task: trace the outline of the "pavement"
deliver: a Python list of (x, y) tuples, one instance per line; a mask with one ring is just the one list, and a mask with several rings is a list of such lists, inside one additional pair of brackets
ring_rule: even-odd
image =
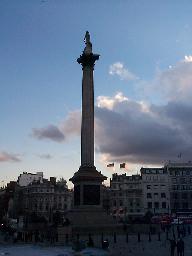
[[(170, 256), (170, 241), (166, 239), (166, 233), (161, 233), (161, 239), (159, 242), (157, 234), (151, 236), (151, 241), (149, 241), (149, 235), (141, 234), (141, 240), (139, 243), (137, 235), (129, 235), (127, 243), (126, 235), (119, 236), (117, 235), (116, 239), (116, 243), (114, 243), (114, 237), (103, 237), (108, 239), (109, 243), (109, 250), (103, 250), (96, 248), (87, 248), (80, 252), (73, 251), (71, 247), (55, 246), (40, 245), (28, 244), (24, 244), (0, 243), (0, 256), (8, 255), (9, 256), (63, 256), (127, 256)], [(192, 235), (186, 235), (183, 239), (185, 246), (185, 256), (192, 256)], [(169, 238), (172, 239), (172, 232), (169, 233)], [(178, 255), (175, 250), (175, 256)]]
[[(129, 237), (129, 240), (127, 244), (124, 238), (124, 242), (122, 239), (117, 239), (117, 243), (114, 244), (114, 243), (110, 245), (109, 250), (109, 255), (112, 256), (127, 256), (125, 255), (132, 256), (169, 256), (171, 255), (170, 250), (170, 241), (166, 239), (166, 234), (162, 234), (161, 237), (161, 241), (158, 241), (158, 236), (156, 235), (151, 235), (151, 241), (149, 241), (149, 236), (147, 235), (141, 235), (141, 240), (142, 241), (138, 242), (137, 236), (133, 236)], [(183, 238), (182, 238), (185, 244), (185, 251), (184, 255), (187, 256), (191, 256), (192, 254), (192, 235), (189, 235)], [(175, 256), (177, 255), (177, 252), (175, 248)]]

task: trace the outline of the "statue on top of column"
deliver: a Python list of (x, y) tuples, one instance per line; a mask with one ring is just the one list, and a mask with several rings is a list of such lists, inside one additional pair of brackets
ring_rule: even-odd
[(93, 53), (92, 52), (92, 43), (90, 41), (90, 35), (88, 31), (87, 30), (84, 38), (84, 39), (86, 46), (84, 49), (84, 53), (87, 54)]

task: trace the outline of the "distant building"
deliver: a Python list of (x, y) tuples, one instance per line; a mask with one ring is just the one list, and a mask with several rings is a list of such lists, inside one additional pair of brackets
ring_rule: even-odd
[(5, 188), (0, 189), (0, 221), (4, 216), (9, 217), (13, 217), (14, 213), (13, 199), (14, 197), (15, 192), (17, 185), (18, 184), (14, 181), (10, 181)]
[(102, 184), (101, 190), (102, 194), (101, 194), (103, 209), (108, 213), (106, 214), (110, 214), (110, 205), (111, 201), (110, 203), (111, 197), (111, 191), (110, 187), (103, 185)]
[(144, 210), (145, 212), (149, 211), (154, 214), (159, 214), (170, 213), (170, 200), (169, 185), (168, 174), (166, 169), (162, 168), (141, 168), (140, 172), (141, 172), (142, 181), (143, 193), (143, 198)]
[(67, 211), (71, 209), (72, 199), (72, 192), (68, 188), (64, 179), (60, 180), (61, 181), (56, 182), (56, 178), (51, 177), (49, 181), (44, 178), (42, 183), (39, 181), (34, 181), (27, 186), (21, 187), (19, 192), (22, 194), (22, 207), (24, 215), (29, 215), (34, 214), (46, 218), (46, 220), (51, 222), (54, 213), (59, 212), (64, 215)]
[(19, 186), (23, 187), (27, 186), (33, 182), (36, 181), (40, 181), (38, 182), (43, 183), (43, 172), (36, 172), (36, 174), (31, 173), (23, 172), (18, 178), (17, 182)]
[(170, 193), (171, 211), (176, 213), (181, 212), (192, 212), (192, 164), (191, 162), (185, 163), (173, 163), (169, 162), (165, 167), (166, 171), (168, 172), (170, 189)]
[(142, 186), (141, 177), (140, 175), (136, 175), (128, 176), (125, 174), (120, 175), (116, 174), (113, 174), (111, 181), (110, 179), (111, 199), (111, 211), (114, 216), (127, 218), (131, 219), (135, 218), (140, 217), (144, 214), (143, 203), (143, 199)]

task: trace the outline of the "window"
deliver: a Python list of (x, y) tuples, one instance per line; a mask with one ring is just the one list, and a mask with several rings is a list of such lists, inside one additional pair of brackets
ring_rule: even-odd
[(177, 193), (173, 193), (173, 197), (174, 199), (178, 199), (178, 194)]
[(158, 189), (158, 185), (154, 185), (154, 189)]
[(187, 193), (182, 193), (182, 199), (187, 199)]
[(154, 193), (154, 196), (158, 196), (158, 193)]
[(183, 209), (188, 209), (188, 203), (186, 202), (184, 202), (182, 206), (183, 206)]
[(161, 193), (161, 198), (166, 198), (166, 194), (165, 193)]
[(123, 206), (123, 203), (121, 199), (119, 205), (122, 206)]
[(116, 200), (113, 201), (113, 206), (116, 206)]
[(174, 203), (174, 209), (179, 209), (180, 206), (179, 203)]
[(147, 198), (152, 198), (151, 193), (147, 193)]
[(147, 189), (151, 189), (151, 185), (147, 185)]
[(154, 205), (155, 208), (158, 209), (159, 209), (159, 202), (155, 202)]
[(162, 202), (162, 208), (165, 209), (166, 209), (166, 202)]
[(147, 207), (148, 209), (152, 209), (152, 202), (148, 202)]
[(186, 182), (185, 178), (180, 178), (180, 183), (183, 184)]

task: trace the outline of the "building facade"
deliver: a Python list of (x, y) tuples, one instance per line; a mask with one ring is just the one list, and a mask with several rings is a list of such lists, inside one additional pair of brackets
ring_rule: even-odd
[(169, 180), (170, 199), (171, 205), (171, 210), (173, 213), (184, 212), (192, 212), (192, 164), (191, 162), (185, 163), (173, 163), (169, 162), (165, 167), (166, 171), (168, 172)]
[(50, 177), (50, 180), (45, 179), (41, 180), (35, 180), (27, 186), (18, 186), (17, 190), (15, 194), (14, 201), (15, 208), (18, 208), (17, 215), (30, 216), (34, 215), (39, 217), (43, 217), (47, 222), (52, 222), (54, 217), (55, 213), (59, 213), (62, 216), (64, 216), (66, 212), (70, 210), (72, 205), (72, 191), (68, 189), (66, 182), (63, 178), (58, 181), (57, 182), (55, 177)]
[(23, 187), (27, 186), (33, 182), (36, 181), (40, 181), (38, 182), (43, 183), (43, 172), (36, 172), (36, 174), (31, 173), (23, 172), (18, 178), (17, 182), (19, 186)]
[(144, 214), (143, 201), (142, 182), (141, 177), (140, 175), (136, 175), (128, 176), (125, 174), (120, 175), (116, 174), (113, 174), (111, 181), (110, 179), (111, 199), (111, 203), (110, 203), (112, 215), (126, 217), (130, 219), (136, 218), (141, 216)]
[(141, 168), (140, 172), (142, 180), (143, 198), (144, 209), (145, 213), (149, 211), (154, 214), (161, 214), (170, 213), (170, 200), (169, 185), (168, 174), (166, 169), (164, 168)]

